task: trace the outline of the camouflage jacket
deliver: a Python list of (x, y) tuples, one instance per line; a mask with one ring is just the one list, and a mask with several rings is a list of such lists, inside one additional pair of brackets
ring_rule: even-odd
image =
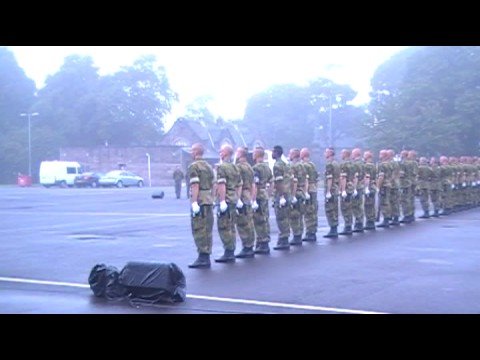
[(236, 165), (239, 170), (242, 183), (241, 198), (242, 202), (246, 204), (250, 205), (252, 200), (252, 188), (254, 180), (254, 173), (252, 168), (249, 163), (245, 161), (246, 162), (238, 162)]
[(256, 198), (263, 200), (268, 200), (268, 195), (266, 189), (266, 185), (272, 182), (273, 178), (273, 175), (271, 170), (267, 163), (263, 162), (262, 163), (258, 163), (253, 166), (254, 178), (255, 183), (257, 187), (257, 194)]
[(312, 193), (317, 191), (318, 173), (315, 166), (313, 162), (309, 161), (305, 161), (307, 162), (303, 162), (307, 175), (308, 179), (308, 192)]
[(337, 194), (339, 188), (340, 172), (340, 167), (338, 163), (334, 160), (330, 160), (332, 161), (327, 161), (326, 165), (325, 174), (325, 179), (324, 186), (326, 190), (327, 188), (327, 183), (328, 179), (332, 179), (331, 193), (333, 194)]
[(212, 190), (214, 175), (213, 170), (210, 164), (208, 164), (204, 159), (198, 159), (193, 161), (188, 168), (189, 185), (197, 183), (199, 184), (199, 193), (197, 201), (199, 205), (213, 205), (213, 199)]
[[(285, 195), (287, 198), (290, 194), (291, 190), (292, 172), (290, 166), (280, 159), (277, 159), (274, 165), (273, 169), (273, 173), (274, 181), (276, 186), (275, 191), (275, 196), (280, 196)], [(277, 186), (281, 187), (280, 193), (276, 193), (278, 192)]]
[(222, 184), (223, 182), (226, 186), (226, 195), (225, 199), (227, 203), (236, 203), (238, 199), (236, 192), (237, 187), (242, 185), (239, 168), (234, 164), (230, 162), (223, 162), (218, 166), (217, 175), (217, 184)]

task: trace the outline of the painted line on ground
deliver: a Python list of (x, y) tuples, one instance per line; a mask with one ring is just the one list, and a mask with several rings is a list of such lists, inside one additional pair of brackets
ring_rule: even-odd
[[(300, 310), (331, 312), (351, 314), (387, 314), (383, 312), (379, 312), (359, 310), (348, 309), (308, 305), (307, 305), (273, 302), (253, 300), (219, 297), (187, 294), (187, 298), (220, 302), (224, 302), (251, 305), (270, 307), (275, 307)], [(90, 285), (77, 283), (50, 281), (29, 279), (5, 277), (0, 277), (0, 281), (8, 282), (23, 283), (42, 285), (61, 286), (81, 288), (90, 288)]]
[(10, 211), (0, 211), (1, 215), (54, 215), (71, 215), (76, 216), (80, 215), (89, 216), (139, 216), (162, 217), (184, 217), (191, 215), (188, 213), (142, 213), (108, 212), (52, 212), (40, 211), (42, 212), (34, 211), (18, 211), (14, 212)]

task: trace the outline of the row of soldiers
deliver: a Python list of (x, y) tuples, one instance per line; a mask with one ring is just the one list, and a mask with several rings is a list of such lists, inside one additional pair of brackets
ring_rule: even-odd
[[(342, 162), (338, 164), (335, 160), (335, 154), (333, 148), (327, 148), (325, 152), (326, 165), (325, 180), (326, 187), (325, 196), (325, 208), (330, 230), (324, 237), (335, 238), (339, 235), (350, 235), (354, 232), (376, 229), (375, 222), (383, 214), (383, 222), (376, 226), (386, 228), (393, 225), (408, 224), (415, 220), (415, 196), (418, 195), (423, 211), (421, 218), (437, 217), (480, 205), (480, 158), (464, 156), (459, 158), (442, 156), (438, 160), (434, 157), (428, 159), (422, 156), (418, 162), (415, 150), (403, 150), (398, 160), (393, 149), (386, 149), (379, 151), (379, 164), (373, 164), (373, 154), (369, 151), (362, 152), (358, 148), (351, 151), (344, 149), (341, 153)], [(344, 220), (343, 232), (337, 232), (339, 207)], [(375, 217), (376, 198), (378, 198), (378, 211)], [(433, 206), (433, 212), (430, 216), (430, 201)], [(366, 222), (364, 227), (364, 217)]]
[[(279, 237), (274, 250), (287, 250), (292, 246), (302, 245), (302, 241), (316, 241), (318, 214), (317, 188), (318, 172), (309, 158), (310, 154), (307, 148), (289, 150), (289, 163), (282, 160), (283, 149), (280, 145), (273, 148), (272, 156), (276, 161), (272, 172), (267, 162), (264, 161), (265, 151), (262, 147), (256, 147), (253, 152), (254, 166), (250, 166), (247, 160), (247, 149), (241, 147), (236, 150), (236, 163), (232, 163), (233, 149), (228, 143), (220, 148), (221, 163), (214, 170), (203, 158), (204, 147), (198, 143), (191, 146), (193, 161), (188, 170), (191, 198), (191, 225), (193, 237), (197, 248), (198, 258), (188, 267), (195, 268), (207, 268), (211, 266), (210, 257), (212, 250), (212, 233), (214, 221), (214, 209), (216, 209), (217, 229), (224, 248), (224, 254), (214, 261), (221, 263), (235, 262), (237, 258), (251, 258), (258, 254), (270, 254), (269, 198), (274, 197), (273, 205), (279, 230)], [(239, 253), (235, 254), (237, 231), (243, 247)], [(289, 235), (293, 233), (293, 239), (289, 242)], [(306, 235), (302, 240), (304, 230)]]

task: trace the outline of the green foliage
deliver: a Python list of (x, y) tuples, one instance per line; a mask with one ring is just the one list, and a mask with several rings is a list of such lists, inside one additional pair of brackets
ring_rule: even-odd
[(332, 107), (331, 119), (332, 131), (332, 144), (336, 146), (344, 146), (342, 139), (348, 138), (352, 145), (356, 142), (357, 135), (363, 111), (347, 104), (356, 96), (356, 92), (346, 85), (333, 84), (330, 80), (320, 78), (303, 87), (291, 84), (275, 85), (265, 91), (250, 98), (247, 105), (244, 121), (251, 131), (271, 146), (279, 144), (286, 148), (309, 146), (319, 149), (329, 145), (330, 115), (330, 107)]
[(372, 99), (370, 105), (371, 118), (366, 124), (366, 134), (375, 149), (390, 147), (400, 150), (404, 148), (413, 148), (426, 155), (451, 154), (478, 154), (480, 135), (477, 118), (480, 112), (480, 47), (419, 47), (405, 50), (382, 65), (376, 72), (372, 80)]

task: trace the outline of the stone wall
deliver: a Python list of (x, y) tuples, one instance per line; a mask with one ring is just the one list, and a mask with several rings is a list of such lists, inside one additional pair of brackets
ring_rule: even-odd
[(181, 165), (184, 155), (178, 146), (135, 147), (122, 148), (122, 147), (109, 147), (81, 148), (64, 148), (60, 149), (60, 160), (69, 161), (77, 161), (84, 167), (85, 171), (95, 171), (106, 172), (117, 169), (123, 166), (128, 170), (144, 178), (145, 182), (145, 186), (149, 186), (148, 167), (148, 159), (147, 152), (150, 156), (150, 164), (151, 186), (174, 186), (173, 173), (177, 165)]

